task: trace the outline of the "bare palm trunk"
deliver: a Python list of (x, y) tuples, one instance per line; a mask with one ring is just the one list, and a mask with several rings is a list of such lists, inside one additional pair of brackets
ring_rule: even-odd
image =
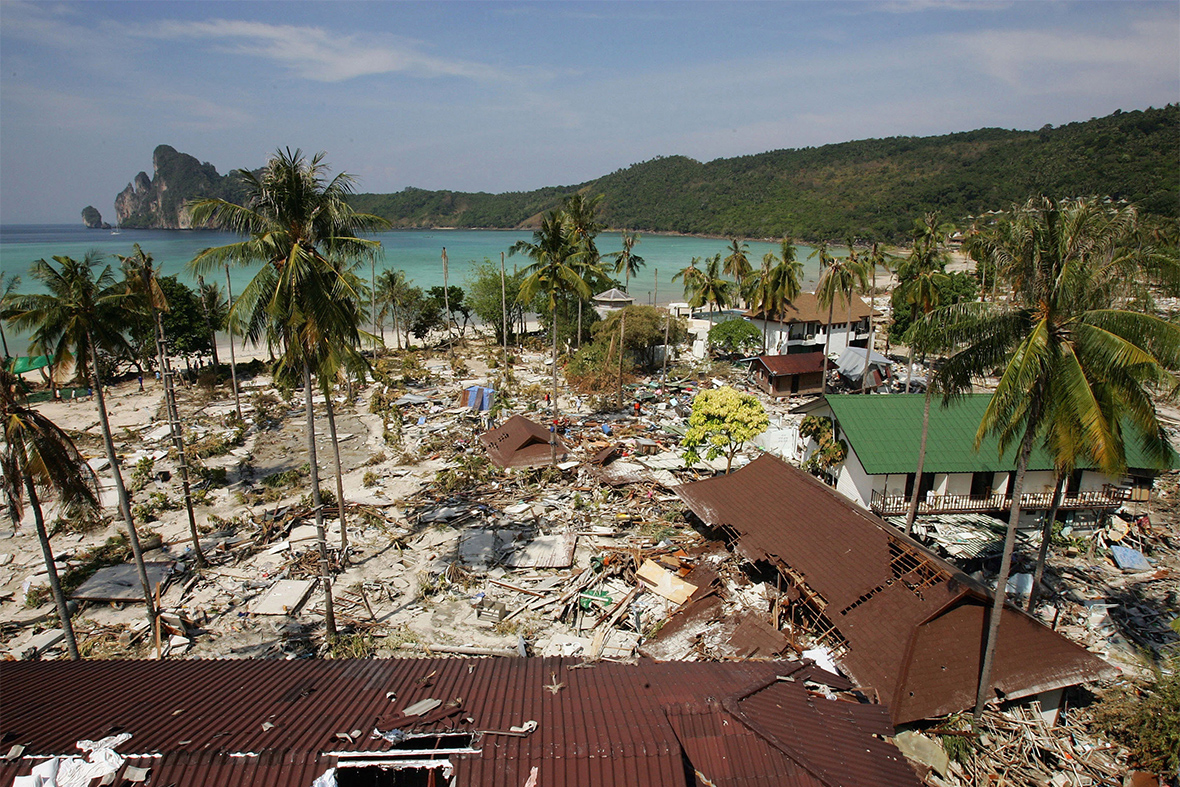
[(577, 335), (576, 346), (579, 350), (581, 346), (582, 322), (582, 315), (583, 303), (582, 298), (578, 295), (578, 316)]
[(830, 343), (832, 328), (832, 321), (834, 302), (834, 298), (829, 304), (828, 319), (825, 328), (825, 342), (824, 355), (822, 367), (822, 385), (821, 394), (826, 395), (828, 387), (828, 370), (827, 366), (830, 348)]
[(377, 357), (378, 347), (378, 340), (379, 334), (383, 342), (383, 329), (380, 335), (378, 331), (378, 315), (376, 307), (376, 295), (375, 264), (375, 256), (371, 260), (371, 312), (373, 320), (373, 332), (374, 336), (373, 345), (373, 354), (375, 359)]
[(869, 337), (867, 343), (865, 361), (862, 373), (861, 394), (867, 392), (867, 376), (869, 371), (870, 361), (870, 356), (874, 349), (875, 341), (873, 320), (873, 316), (875, 297), (876, 266), (874, 263), (872, 273), (872, 281), (869, 296), (869, 310), (868, 321)]
[(623, 406), (623, 367), (624, 349), (625, 327), (625, 306), (620, 316), (619, 352), (618, 373), (618, 406), (621, 410)]
[[(233, 332), (227, 319), (226, 331), (229, 342), (231, 365), (231, 377), (237, 415), (239, 420), (243, 420), (241, 408), (239, 388), (236, 373), (236, 363)], [(232, 288), (230, 278), (228, 263), (225, 267), (227, 286), (227, 304), (231, 310), (233, 303)]]
[(449, 355), (452, 361), (454, 360), (454, 343), (451, 328), (451, 315), (449, 307), (448, 264), (448, 259), (445, 247), (442, 248), (442, 261), (444, 284), (444, 307), (446, 311), (444, 318), (447, 328)]
[(552, 386), (553, 390), (551, 411), (552, 415), (552, 420), (550, 437), (551, 453), (551, 464), (555, 466), (557, 462), (557, 452), (556, 448), (557, 440), (558, 402), (558, 381), (557, 368), (558, 360), (557, 315), (556, 302), (554, 302), (553, 315), (551, 330), (552, 334)]
[(158, 360), (165, 391), (165, 401), (173, 445), (178, 454), (179, 467), (181, 472), (182, 486), (196, 567), (202, 568), (207, 565), (201, 547), (192, 501), (188, 461), (183, 434), (183, 427), (179, 415), (170, 363), (165, 347), (165, 339), (160, 313), (153, 307)]
[[(973, 716), (973, 723), (977, 728), (986, 703), (991, 697), (991, 675), (997, 643), (997, 636), (1005, 601), (1017, 529), (1021, 511), (1021, 496), (1035, 434), (1035, 427), (1029, 426), (1023, 436), (1018, 459), (1016, 475), (1013, 481), (1013, 489), (1008, 490), (1012, 498), (1004, 548), (989, 621), (976, 704)], [(1029, 424), (1036, 424), (1039, 408), (1035, 398), (1029, 416)]]
[(6, 338), (3, 329), (2, 325), (0, 325), (0, 343), (2, 343), (3, 347), (4, 358), (6, 359), (10, 357), (9, 351), (7, 345)]
[(508, 334), (509, 330), (508, 323), (506, 303), (505, 260), (505, 254), (501, 251), (501, 285), (502, 319), (501, 327), (503, 334), (503, 346), (504, 366), (505, 386), (507, 383), (507, 378), (509, 362), (508, 349)]
[(666, 313), (665, 318), (664, 345), (664, 349), (663, 366), (661, 379), (666, 382), (666, 376), (668, 360), (670, 354), (669, 339), (670, 317), (670, 313)]
[(205, 284), (202, 276), (198, 276), (198, 283), (201, 294), (201, 303), (211, 338), (211, 353), (215, 374), (220, 366), (217, 344), (216, 332), (204, 293)]
[(141, 583), (149, 624), (154, 628), (156, 620), (155, 608), (137, 531), (131, 512), (129, 496), (125, 487), (113, 441), (98, 366), (98, 360), (92, 336), (87, 332), (86, 336), (91, 362), (91, 379), (95, 394), (107, 458), (112, 470), (120, 510), (127, 528), (128, 537)]
[(929, 416), (933, 385), (928, 381), (925, 399), (922, 429), (919, 454), (916, 472), (915, 482), (908, 508), (905, 525), (905, 535), (910, 535), (916, 517), (926, 454), (929, 422)]
[(341, 553), (343, 561), (347, 564), (348, 538), (344, 494), (342, 479), (343, 472), (336, 427), (331, 391), (325, 385), (326, 410), (333, 450), (336, 475), (336, 487), (341, 534)]
[(1027, 610), (1031, 615), (1033, 611), (1044, 572), (1047, 556), (1048, 547), (1052, 536), (1052, 527), (1056, 519), (1062, 500), (1066, 477), (1062, 475), (1057, 478), (1050, 510), (1043, 524), (1040, 544), (1036, 566), (1027, 604)]
[(25, 473), (25, 486), (30, 506), (33, 512), (36, 531), (45, 562), (51, 591), (55, 604), (64, 636), (69, 657), (73, 660), (80, 660), (79, 653), (67, 603), (61, 587), (39, 499), (31, 476)]
[(907, 372), (907, 379), (904, 393), (910, 393), (913, 374), (913, 368), (915, 355), (915, 351), (913, 345), (909, 349), (908, 365)]
[(325, 622), (327, 635), (333, 637), (337, 634), (334, 614), (330, 566), (324, 526), (322, 502), (319, 485), (319, 474), (315, 441), (312, 377), (309, 365), (305, 359), (303, 363), (303, 378), (305, 393), (305, 410), (307, 422), (305, 432), (309, 458), (309, 470), (317, 540), (320, 557), (320, 573), (325, 602)]

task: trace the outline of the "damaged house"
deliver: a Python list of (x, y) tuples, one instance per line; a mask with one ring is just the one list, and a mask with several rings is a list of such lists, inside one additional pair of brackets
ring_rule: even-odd
[(524, 785), (639, 785), (650, 787), (772, 787), (918, 787), (922, 783), (893, 743), (887, 710), (856, 695), (847, 681), (808, 662), (655, 663), (624, 664), (563, 659), (479, 659), (27, 662), (8, 664), (0, 671), (0, 723), (8, 755), (0, 760), (0, 784), (31, 785), (52, 771), (68, 784), (309, 787), (520, 787)]
[[(520, 415), (514, 415), (501, 425), (480, 435), (479, 440), (484, 446), (492, 463), (504, 469), (538, 467), (550, 464), (552, 456), (550, 445), (551, 433), (544, 427)], [(568, 457), (568, 449), (559, 438), (557, 444), (557, 462), (564, 462)]]
[[(793, 395), (812, 395), (821, 393), (823, 386), (823, 376), (825, 369), (825, 357), (822, 353), (802, 353), (786, 355), (765, 355), (752, 358), (750, 368), (750, 377), (764, 392), (773, 397), (785, 397)], [(831, 368), (830, 361), (826, 367)]]
[[(848, 445), (847, 457), (834, 472), (834, 485), (840, 493), (880, 516), (905, 515), (915, 484), (919, 484), (919, 514), (1001, 513), (1010, 510), (1011, 498), (1007, 493), (1015, 476), (1017, 444), (1000, 456), (996, 438), (989, 435), (975, 451), (974, 438), (990, 400), (989, 394), (966, 395), (945, 408), (935, 401), (930, 408), (928, 441), (922, 479), (916, 477), (924, 404), (924, 394), (897, 394), (885, 396), (829, 395), (799, 406), (793, 412), (833, 418), (836, 435)], [(1155, 467), (1136, 439), (1127, 439), (1128, 476), (1116, 479), (1092, 468), (1081, 466), (1068, 478), (1060, 508), (1064, 512), (1099, 512), (1116, 510), (1128, 500), (1146, 500), (1160, 468)], [(1055, 484), (1052, 457), (1039, 445), (1032, 452), (1020, 505), (1031, 519), (1050, 508)]]
[(767, 337), (767, 347), (772, 349), (770, 354), (823, 353), (827, 334), (831, 333), (829, 352), (835, 355), (848, 346), (863, 347), (868, 346), (870, 335), (869, 314), (879, 314), (860, 298), (853, 295), (851, 305), (842, 295), (836, 296), (829, 321), (829, 309), (821, 305), (815, 294), (804, 292), (783, 307), (776, 316), (768, 316), (761, 312), (747, 311), (744, 316)]
[[(893, 724), (904, 724), (973, 707), (980, 673), (991, 591), (808, 474), (767, 453), (736, 472), (680, 486), (673, 490), (705, 525), (720, 530), (738, 554), (771, 575), (780, 592), (776, 608), (778, 625), (794, 632), (806, 631), (864, 691), (873, 690), (889, 708)], [(1113, 667), (1009, 604), (1001, 620), (991, 685), (997, 699), (1011, 700), (1040, 695), (1045, 707), (1055, 706), (1062, 688), (1114, 675)]]

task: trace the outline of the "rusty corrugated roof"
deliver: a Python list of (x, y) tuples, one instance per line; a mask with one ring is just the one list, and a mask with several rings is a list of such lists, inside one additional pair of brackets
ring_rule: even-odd
[[(681, 486), (674, 490), (705, 523), (729, 531), (742, 555), (794, 570), (826, 606), (824, 612), (849, 646), (841, 664), (861, 686), (874, 688), (889, 707), (895, 724), (938, 716), (973, 706), (981, 661), (984, 612), (992, 597), (989, 590), (816, 479), (771, 455), (763, 455), (737, 472)], [(992, 681), (994, 688), (1010, 699), (1112, 675), (1111, 666), (1009, 604), (1002, 615)]]
[[(544, 427), (520, 415), (514, 415), (503, 424), (480, 435), (479, 439), (484, 446), (492, 462), (501, 468), (542, 466), (550, 463), (552, 456), (550, 445), (550, 432)], [(568, 458), (567, 448), (559, 438), (557, 444), (557, 459), (560, 463)]]
[[(540, 785), (691, 785), (685, 760), (717, 785), (792, 784), (840, 787), (908, 784), (891, 770), (899, 754), (891, 745), (867, 739), (869, 728), (833, 717), (802, 693), (774, 688), (777, 675), (793, 672), (841, 686), (844, 680), (808, 664), (777, 662), (589, 664), (559, 659), (453, 660), (449, 659), (328, 661), (117, 661), (4, 663), (0, 668), (0, 733), (6, 743), (27, 746), (20, 761), (0, 766), (2, 784), (49, 756), (76, 756), (75, 742), (127, 731), (133, 737), (117, 749), (133, 765), (153, 768), (152, 784), (305, 787), (328, 769), (364, 756), (374, 761), (395, 756), (396, 747), (370, 732), (397, 729), (413, 733), (477, 733), (469, 745), (474, 751), (449, 755), (456, 785), (520, 787), (537, 766)], [(725, 743), (749, 768), (710, 774), (714, 763), (698, 751), (708, 740), (686, 747), (670, 719), (678, 707), (732, 701), (741, 717), (765, 725), (763, 732), (719, 707), (725, 725), (754, 732)], [(783, 713), (801, 734), (785, 748), (767, 740), (766, 730), (779, 730)], [(849, 774), (894, 774), (888, 778), (845, 779), (828, 764), (833, 746), (848, 763)], [(430, 697), (445, 704), (421, 717), (406, 717), (401, 710)], [(497, 733), (535, 719), (538, 728), (525, 738)], [(773, 708), (748, 706), (753, 691), (771, 692)], [(784, 778), (764, 769), (766, 762), (778, 763)], [(337, 734), (362, 731), (351, 743)], [(884, 712), (865, 705), (868, 719)], [(792, 783), (786, 774), (804, 774)]]
[[(770, 318), (770, 322), (793, 323), (807, 323), (814, 322), (824, 325), (828, 324), (828, 308), (821, 305), (815, 293), (804, 292), (783, 307), (777, 315)], [(833, 324), (847, 323), (849, 314), (849, 302), (841, 293), (833, 300), (832, 319)], [(881, 314), (872, 310), (870, 306), (857, 296), (853, 296), (851, 302), (853, 322), (867, 318), (871, 312), (876, 315)], [(763, 313), (751, 310), (746, 312), (745, 316), (757, 319), (763, 319)]]
[[(756, 357), (754, 361), (764, 367), (771, 376), (776, 376), (811, 373), (817, 373), (823, 371), (825, 357), (822, 352), (811, 352), (780, 355), (765, 355)], [(827, 368), (834, 368), (830, 361)]]

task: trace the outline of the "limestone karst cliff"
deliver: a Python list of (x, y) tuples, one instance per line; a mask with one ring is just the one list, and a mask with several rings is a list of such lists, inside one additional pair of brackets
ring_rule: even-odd
[(85, 227), (92, 229), (110, 229), (110, 225), (102, 220), (101, 214), (97, 209), (92, 206), (86, 206), (81, 212), (82, 219)]
[(193, 156), (179, 152), (167, 145), (159, 145), (153, 153), (153, 174), (150, 178), (145, 172), (140, 172), (116, 198), (115, 205), (119, 225), (127, 228), (189, 229), (194, 227), (186, 208), (187, 203), (197, 199), (211, 197), (236, 201), (240, 195), (235, 177), (220, 175), (212, 164), (201, 162)]

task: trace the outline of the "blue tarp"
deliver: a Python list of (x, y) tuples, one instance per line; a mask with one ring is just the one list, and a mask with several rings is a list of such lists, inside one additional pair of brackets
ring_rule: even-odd
[(480, 386), (471, 386), (463, 391), (460, 400), (460, 405), (466, 407), (479, 411), (487, 411), (491, 409), (494, 393), (494, 389)]

